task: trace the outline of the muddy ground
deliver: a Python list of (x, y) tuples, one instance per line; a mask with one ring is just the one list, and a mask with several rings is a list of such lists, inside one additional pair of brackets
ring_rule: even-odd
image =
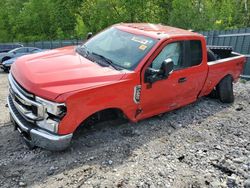
[(29, 150), (23, 143), (18, 133), (14, 131), (12, 125), (9, 121), (8, 110), (5, 106), (8, 88), (7, 83), (7, 74), (0, 72), (0, 187), (102, 187), (175, 187), (179, 188), (186, 187), (194, 188), (205, 187), (250, 187), (250, 83), (239, 83), (235, 85), (235, 104), (223, 104), (217, 100), (207, 98), (203, 98), (195, 103), (178, 110), (165, 114), (161, 117), (154, 117), (140, 122), (136, 124), (117, 121), (101, 123), (90, 128), (83, 128), (79, 135), (75, 137), (70, 148), (62, 152), (52, 152), (41, 149)]

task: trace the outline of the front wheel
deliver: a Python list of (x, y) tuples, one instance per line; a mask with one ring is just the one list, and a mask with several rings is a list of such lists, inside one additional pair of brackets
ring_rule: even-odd
[(221, 102), (226, 103), (230, 103), (234, 102), (233, 84), (233, 80), (231, 76), (227, 76), (223, 78), (217, 86), (216, 89), (218, 93), (218, 96)]

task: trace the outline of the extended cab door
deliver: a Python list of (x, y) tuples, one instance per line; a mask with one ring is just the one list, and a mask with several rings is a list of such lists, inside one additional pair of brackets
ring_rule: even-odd
[[(160, 49), (151, 57), (146, 65), (142, 71), (142, 82), (140, 104), (141, 110), (142, 112), (138, 118), (144, 118), (175, 109), (190, 103), (194, 102), (199, 94), (204, 84), (205, 80), (207, 76), (208, 68), (206, 61), (206, 53), (201, 49), (205, 47), (205, 42), (194, 38), (193, 40), (175, 40), (167, 41), (161, 45)], [(160, 69), (162, 62), (170, 57), (174, 64), (174, 69), (167, 79), (159, 80), (151, 84), (146, 82), (145, 73), (147, 68)]]

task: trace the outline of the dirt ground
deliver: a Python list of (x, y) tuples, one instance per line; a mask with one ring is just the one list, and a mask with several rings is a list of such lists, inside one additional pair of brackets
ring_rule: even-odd
[(0, 72), (0, 187), (97, 187), (175, 187), (180, 188), (185, 187), (189, 188), (210, 187), (250, 187), (250, 83), (236, 83), (235, 88), (235, 104), (223, 104), (217, 100), (207, 98), (203, 98), (195, 103), (178, 110), (165, 114), (160, 117), (154, 117), (135, 124), (127, 122), (123, 123), (117, 121), (101, 123), (90, 128), (84, 128), (79, 135), (74, 138), (70, 148), (62, 152), (52, 152), (41, 149), (29, 150), (23, 143), (18, 133), (14, 131), (12, 125), (9, 121), (6, 99), (8, 91), (7, 80), (7, 74)]
[(0, 68), (0, 126), (5, 124), (9, 122), (8, 111), (9, 110), (5, 107), (6, 103), (7, 96), (8, 92), (8, 88), (7, 75), (9, 74), (4, 73)]

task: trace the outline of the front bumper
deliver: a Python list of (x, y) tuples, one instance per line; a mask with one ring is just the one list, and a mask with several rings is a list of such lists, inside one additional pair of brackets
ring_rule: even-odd
[(56, 151), (58, 151), (66, 149), (70, 144), (73, 134), (64, 135), (60, 135), (54, 134), (44, 130), (25, 120), (16, 108), (13, 102), (11, 97), (9, 96), (7, 100), (11, 118), (15, 126), (25, 140), (25, 141), (29, 143), (29, 145), (36, 146), (46, 149)]

